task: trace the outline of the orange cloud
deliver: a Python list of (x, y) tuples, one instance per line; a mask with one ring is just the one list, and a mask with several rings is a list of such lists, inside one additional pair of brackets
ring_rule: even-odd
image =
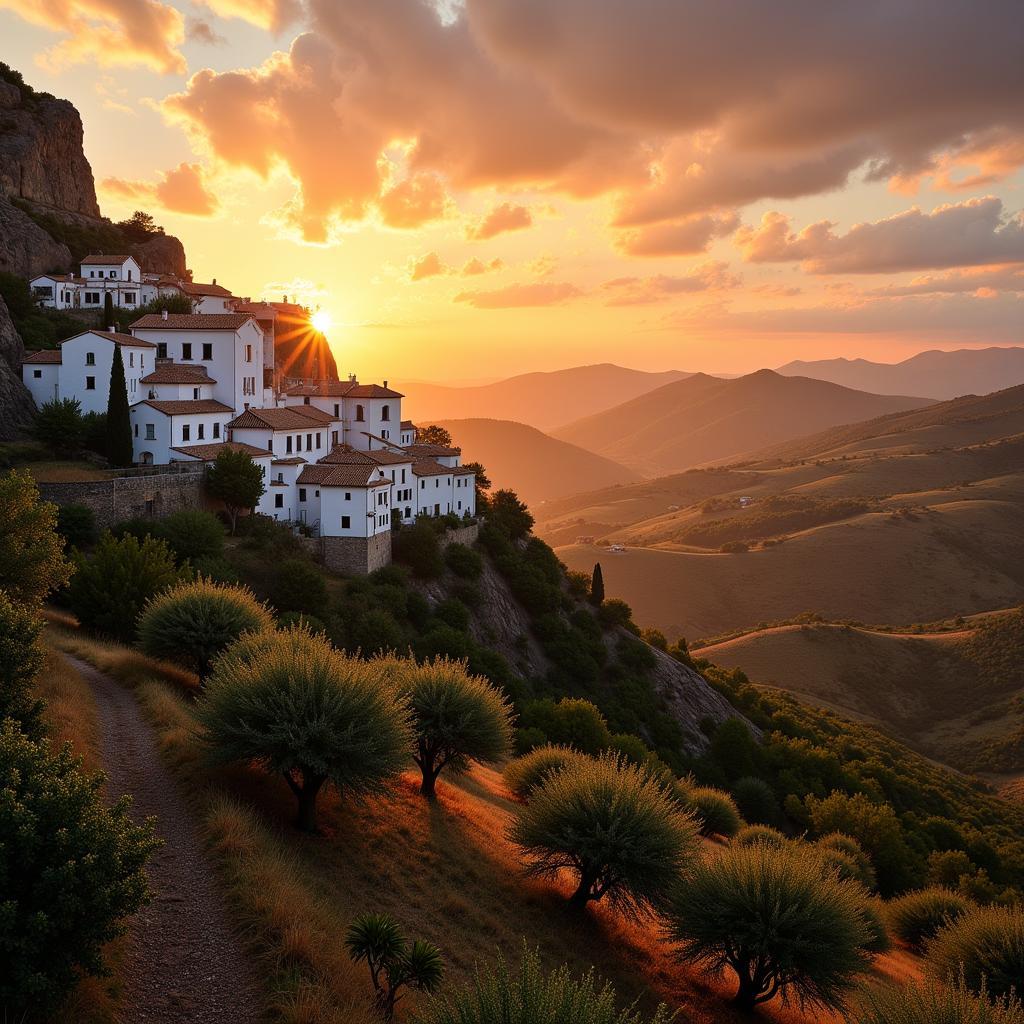
[(431, 252), (415, 260), (411, 264), (408, 278), (412, 281), (422, 280), (430, 277), (448, 273), (449, 269), (441, 260), (436, 252)]
[(226, 18), (238, 18), (275, 33), (280, 31), (298, 19), (302, 11), (301, 4), (296, 0), (199, 0), (207, 7), (220, 16)]
[(385, 224), (397, 228), (415, 228), (431, 221), (443, 218), (448, 212), (449, 203), (444, 184), (437, 175), (421, 173), (409, 177), (381, 195), (377, 204)]
[(709, 261), (680, 276), (659, 275), (645, 278), (633, 277), (617, 278), (604, 283), (601, 288), (607, 295), (606, 306), (644, 305), (662, 302), (678, 295), (698, 292), (723, 290), (738, 287), (742, 280), (729, 271), (728, 264), (720, 261)]
[(953, 270), (942, 274), (921, 275), (914, 278), (908, 285), (893, 286), (873, 291), (873, 295), (896, 296), (934, 294), (974, 293), (982, 291), (993, 293), (1006, 291), (1024, 294), (1024, 264), (996, 267), (976, 267)]
[(122, 198), (154, 203), (169, 211), (197, 216), (209, 216), (216, 212), (219, 204), (214, 194), (207, 186), (203, 169), (199, 164), (183, 162), (178, 167), (162, 173), (160, 180), (156, 182), (120, 179), (113, 177), (101, 181), (101, 188), (109, 194)]
[(583, 291), (575, 285), (567, 282), (553, 283), (515, 284), (499, 289), (487, 291), (470, 291), (457, 294), (453, 301), (467, 304), (479, 309), (489, 309), (548, 306), (561, 304), (582, 295)]
[(624, 232), (616, 239), (616, 245), (625, 254), (637, 256), (658, 256), (695, 254), (706, 250), (712, 241), (732, 233), (739, 225), (739, 216), (734, 213), (696, 215), (681, 221), (651, 225), (636, 230)]
[(532, 225), (533, 219), (530, 210), (524, 206), (504, 202), (493, 207), (477, 224), (467, 228), (466, 237), (472, 240), (486, 240), (505, 232), (525, 229)]
[(475, 276), (489, 272), (499, 270), (504, 267), (504, 262), (499, 258), (495, 258), (486, 263), (475, 257), (467, 261), (462, 267), (460, 272), (462, 276)]

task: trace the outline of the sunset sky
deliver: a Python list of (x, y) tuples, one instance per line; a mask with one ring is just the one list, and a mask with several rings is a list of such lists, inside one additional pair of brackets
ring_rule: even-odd
[(640, 368), (741, 372), (800, 358), (858, 356), (895, 361), (922, 349), (1024, 343), (1024, 5), (1018, 0), (860, 0), (853, 2), (734, 0), (205, 0), (0, 0), (0, 55), (36, 87), (73, 100), (81, 113), (102, 209), (116, 219), (142, 207), (184, 242), (196, 280), (216, 278), (239, 295), (298, 298), (328, 311), (339, 369), (369, 378), (473, 380), (605, 360)]

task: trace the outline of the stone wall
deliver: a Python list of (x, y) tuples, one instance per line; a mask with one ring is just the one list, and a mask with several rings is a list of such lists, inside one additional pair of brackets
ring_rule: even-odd
[(39, 483), (41, 498), (59, 505), (79, 504), (92, 508), (99, 529), (108, 528), (123, 520), (138, 517), (163, 518), (181, 509), (200, 509), (204, 507), (204, 471), (192, 473), (157, 474), (120, 477), (105, 480), (52, 483)]
[(320, 557), (323, 564), (329, 570), (349, 575), (361, 575), (370, 573), (391, 563), (391, 531), (368, 538), (354, 537), (321, 537)]
[(442, 549), (450, 544), (459, 543), (467, 546), (471, 546), (477, 541), (479, 534), (479, 526), (476, 522), (472, 524), (447, 530), (440, 538), (440, 545)]

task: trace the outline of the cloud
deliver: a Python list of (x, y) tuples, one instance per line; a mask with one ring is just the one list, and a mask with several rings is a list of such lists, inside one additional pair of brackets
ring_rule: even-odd
[(871, 295), (894, 296), (970, 293), (977, 294), (981, 297), (1004, 291), (1024, 293), (1024, 265), (1017, 264), (998, 267), (977, 267), (953, 270), (942, 274), (932, 274), (915, 277), (909, 284), (894, 286), (873, 290)]
[(111, 177), (101, 181), (101, 188), (107, 193), (121, 198), (153, 203), (168, 211), (199, 216), (210, 216), (216, 212), (219, 205), (216, 197), (207, 185), (204, 171), (200, 164), (183, 162), (173, 169), (162, 173), (160, 179), (155, 182), (122, 179)]
[(407, 229), (419, 227), (428, 222), (443, 218), (448, 212), (449, 202), (444, 183), (435, 174), (421, 173), (410, 176), (381, 195), (377, 203), (383, 222), (390, 227)]
[(186, 37), (188, 41), (209, 45), (225, 45), (228, 41), (226, 37), (220, 34), (205, 20), (189, 16), (186, 21)]
[(735, 238), (747, 262), (801, 262), (806, 271), (817, 274), (854, 273), (888, 273), (926, 269), (984, 265), (1024, 261), (1024, 216), (1006, 217), (1001, 199), (989, 197), (936, 207), (929, 215), (916, 207), (880, 221), (857, 224), (845, 234), (836, 234), (830, 221), (817, 222), (794, 234), (787, 217), (777, 212), (766, 213), (757, 228), (743, 228)]
[(574, 284), (566, 282), (556, 283), (544, 283), (516, 284), (499, 289), (487, 291), (473, 291), (461, 292), (455, 296), (454, 301), (467, 304), (480, 309), (488, 309), (549, 306), (558, 305), (582, 295), (582, 290)]
[(662, 302), (681, 294), (730, 289), (739, 286), (741, 279), (730, 272), (728, 264), (718, 261), (709, 261), (694, 268), (686, 274), (677, 276), (659, 275), (645, 278), (635, 277), (623, 277), (607, 281), (601, 287), (607, 295), (606, 306), (644, 305)]
[(275, 33), (279, 32), (300, 17), (302, 8), (298, 0), (199, 0), (202, 4), (223, 18), (239, 18), (259, 27)]
[(40, 61), (46, 67), (56, 70), (69, 65), (90, 62), (103, 66), (125, 66), (142, 65), (160, 73), (185, 73), (187, 64), (179, 49), (185, 38), (185, 18), (175, 7), (157, 0), (0, 0), (0, 9), (9, 9), (30, 23), (68, 36), (42, 54)]
[(696, 215), (681, 221), (651, 225), (638, 229), (621, 233), (616, 240), (617, 247), (627, 255), (646, 256), (687, 255), (704, 251), (714, 239), (731, 234), (739, 225), (739, 216), (734, 213)]
[(460, 272), (462, 276), (475, 276), (489, 272), (503, 269), (505, 263), (499, 258), (495, 258), (486, 263), (475, 257), (467, 261), (462, 267)]
[(448, 273), (449, 269), (442, 261), (436, 252), (431, 252), (411, 262), (409, 270), (409, 281), (416, 281)]
[(466, 229), (466, 237), (472, 240), (486, 240), (504, 232), (519, 230), (530, 227), (533, 222), (532, 214), (527, 207), (504, 202), (493, 207), (478, 223)]

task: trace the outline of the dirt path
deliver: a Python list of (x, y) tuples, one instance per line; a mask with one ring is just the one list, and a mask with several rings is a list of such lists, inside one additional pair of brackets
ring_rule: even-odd
[(143, 718), (132, 693), (82, 660), (64, 655), (94, 690), (101, 726), (101, 753), (111, 799), (128, 792), (133, 798), (132, 817), (157, 816), (156, 831), (165, 844), (151, 856), (147, 870), (153, 898), (133, 919), (123, 969), (124, 985), (120, 1023), (129, 1024), (256, 1024), (263, 1018), (255, 971), (240, 939), (229, 924), (226, 908), (189, 812), (173, 777), (161, 762), (153, 732)]

